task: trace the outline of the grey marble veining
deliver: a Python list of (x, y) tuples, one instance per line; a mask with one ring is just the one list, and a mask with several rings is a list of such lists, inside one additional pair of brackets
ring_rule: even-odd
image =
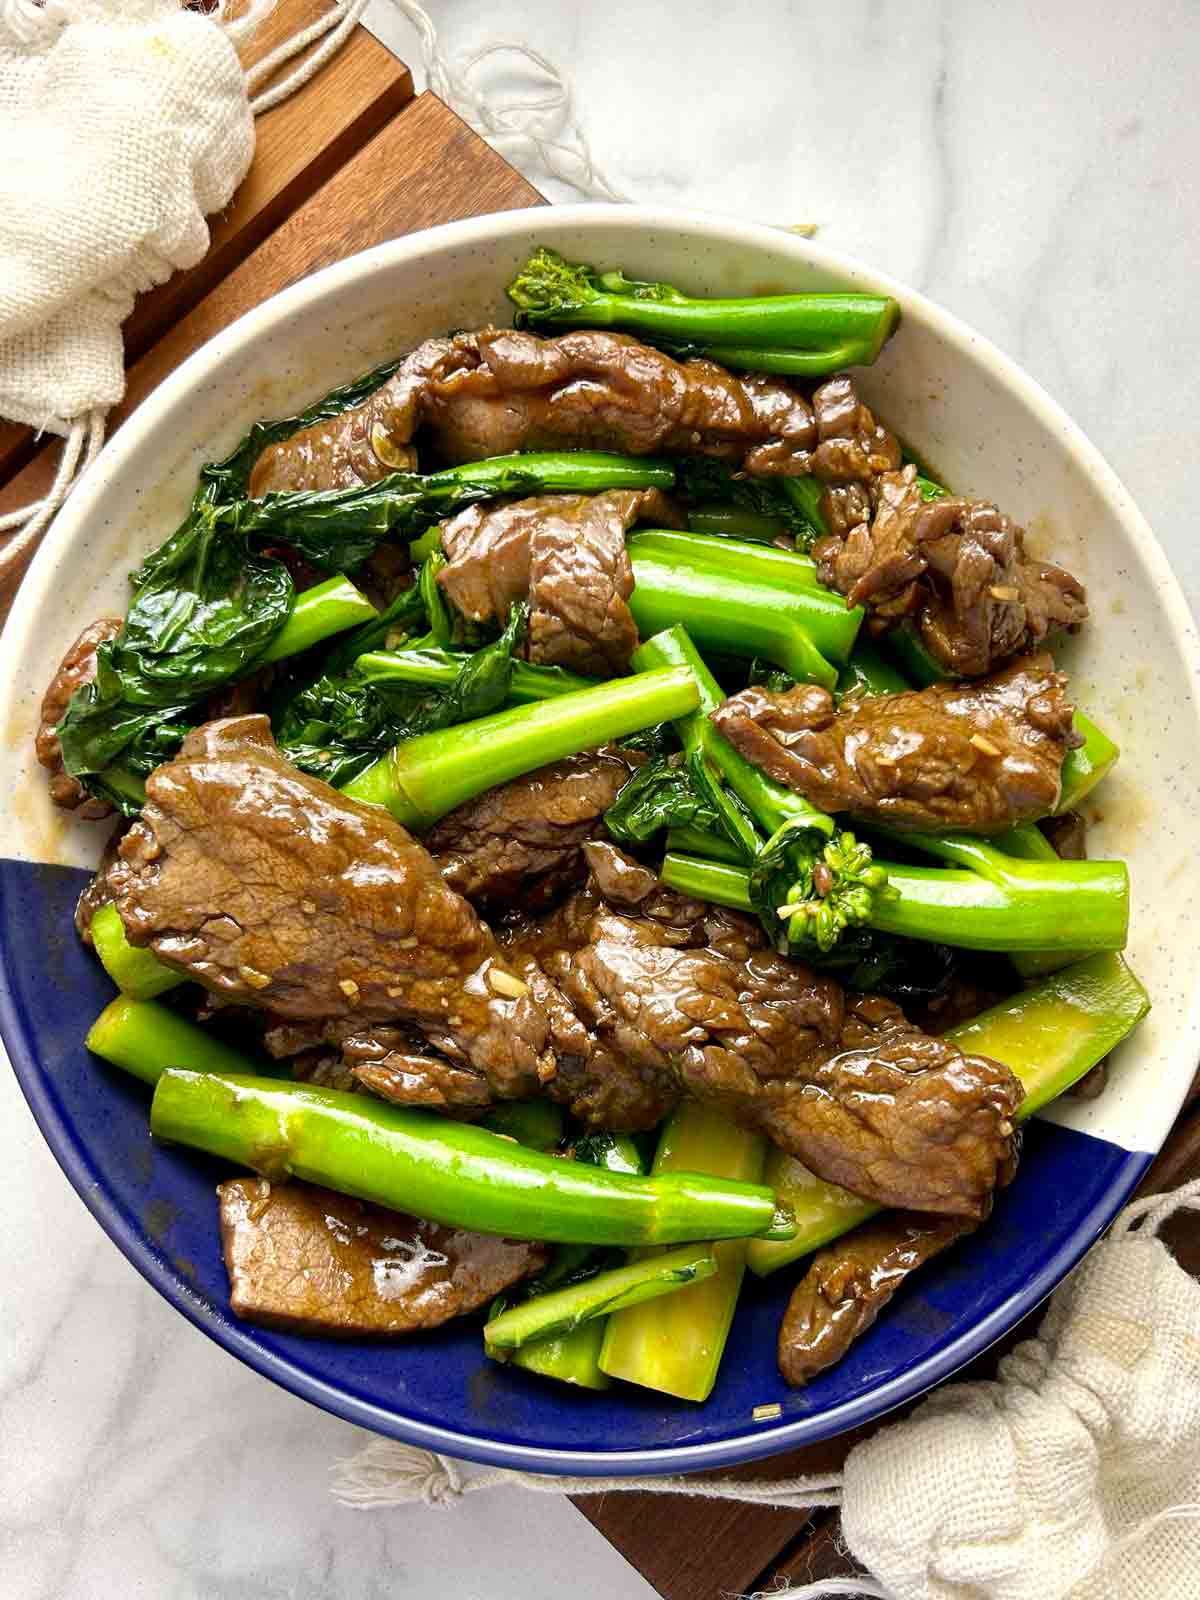
[[(631, 198), (719, 210), (774, 223), (815, 222), (825, 242), (895, 273), (962, 315), (1028, 368), (1087, 430), (1127, 483), (1164, 543), (1195, 606), (1200, 606), (1200, 560), (1191, 509), (1200, 497), (1200, 461), (1192, 412), (1199, 402), (1200, 312), (1194, 289), (1200, 221), (1195, 81), (1200, 63), (1200, 10), (1182, 0), (1123, 8), (1090, 4), (892, 3), (645, 4), (645, 0), (430, 0), (452, 56), (495, 36), (526, 39), (574, 72), (580, 116), (601, 165)], [(0, 1594), (8, 1600), (125, 1600), (424, 1597), (549, 1600), (569, 1589), (614, 1600), (650, 1595), (648, 1588), (567, 1503), (509, 1493), (475, 1498), (456, 1511), (347, 1512), (327, 1498), (327, 1467), (365, 1437), (246, 1372), (168, 1309), (103, 1238), (47, 1154), (7, 1072), (0, 1079), (0, 1279), (5, 1286), (0, 1355)], [(385, 0), (374, 0), (375, 25), (415, 60), (411, 33)]]

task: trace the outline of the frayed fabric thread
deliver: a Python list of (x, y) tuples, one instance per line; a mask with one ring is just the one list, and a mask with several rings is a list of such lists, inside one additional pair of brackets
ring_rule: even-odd
[[(428, 86), (491, 144), (523, 157), (526, 168), (540, 167), (551, 177), (576, 190), (582, 197), (626, 204), (631, 198), (599, 167), (575, 111), (574, 88), (568, 76), (544, 54), (525, 43), (512, 40), (490, 40), (459, 60), (451, 61), (441, 47), (435, 24), (418, 0), (390, 0), (417, 31)], [(516, 63), (531, 71), (537, 84), (529, 93), (505, 92), (486, 79), (487, 69)]]
[(757, 1482), (683, 1477), (572, 1477), (536, 1474), (500, 1468), (466, 1476), (453, 1458), (391, 1440), (374, 1441), (353, 1457), (335, 1464), (332, 1470), (332, 1494), (339, 1503), (353, 1509), (368, 1510), (412, 1504), (443, 1506), (454, 1504), (470, 1493), (502, 1487), (519, 1487), (532, 1492), (579, 1496), (631, 1490), (731, 1500), (789, 1509), (820, 1509), (840, 1505), (840, 1478), (832, 1476)]

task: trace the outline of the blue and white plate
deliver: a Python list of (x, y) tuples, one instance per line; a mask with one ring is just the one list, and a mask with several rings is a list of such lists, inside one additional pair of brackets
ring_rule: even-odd
[[(42, 1132), (85, 1204), (146, 1279), (232, 1354), (299, 1395), (378, 1432), (488, 1462), (569, 1473), (671, 1472), (717, 1466), (797, 1446), (869, 1420), (951, 1374), (1041, 1300), (1090, 1246), (1130, 1193), (1173, 1121), (1200, 1054), (1200, 956), (1193, 930), (1200, 889), (1195, 813), (1200, 784), (1197, 638), (1163, 554), (1119, 482), (1081, 433), (1032, 381), (984, 340), (907, 288), (795, 237), (738, 222), (642, 208), (586, 206), (481, 218), (387, 244), (315, 275), (252, 312), (197, 353), (153, 394), (108, 446), (55, 524), (24, 583), (0, 647), (0, 711), (9, 802), (0, 845), (0, 1032)], [(1153, 1014), (1116, 1056), (1104, 1096), (1051, 1109), (1029, 1129), (1021, 1171), (984, 1230), (916, 1278), (841, 1364), (802, 1392), (787, 1390), (774, 1367), (778, 1324), (795, 1274), (747, 1283), (714, 1396), (701, 1407), (621, 1386), (600, 1394), (577, 1392), (486, 1361), (474, 1323), (393, 1344), (304, 1339), (260, 1330), (231, 1318), (216, 1218), (217, 1165), (149, 1139), (146, 1089), (89, 1056), (82, 1038), (113, 991), (75, 937), (70, 914), (108, 829), (55, 812), (31, 749), (40, 697), (65, 647), (92, 617), (124, 609), (127, 573), (181, 518), (201, 462), (226, 452), (257, 416), (282, 415), (433, 332), (508, 318), (501, 286), (537, 243), (706, 293), (848, 287), (894, 293), (905, 309), (901, 330), (861, 387), (958, 491), (991, 497), (1028, 527), (1034, 550), (1057, 556), (1089, 585), (1093, 623), (1061, 652), (1081, 702), (1123, 745), (1123, 760), (1095, 797), (1094, 853), (1125, 856), (1135, 885), (1129, 958), (1153, 997)], [(775, 1403), (779, 1414), (756, 1423), (754, 1409)]]

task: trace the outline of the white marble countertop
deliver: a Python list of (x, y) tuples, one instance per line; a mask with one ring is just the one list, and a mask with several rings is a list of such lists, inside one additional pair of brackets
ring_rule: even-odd
[[(1192, 411), (1200, 402), (1200, 303), (1194, 291), (1200, 221), (1195, 84), (1200, 61), (1196, 8), (1186, 0), (1159, 0), (1151, 7), (915, 0), (846, 0), (840, 5), (646, 5), (643, 0), (429, 0), (451, 56), (496, 36), (527, 40), (574, 73), (579, 114), (599, 163), (631, 198), (725, 211), (772, 222), (816, 222), (823, 241), (893, 272), (958, 312), (1026, 366), (1088, 431), (1130, 487), (1167, 549), (1194, 607), (1200, 610), (1200, 547), (1194, 528), (1200, 469)], [(474, 1498), (456, 1511), (349, 1512), (328, 1498), (328, 1466), (367, 1438), (242, 1369), (166, 1306), (101, 1235), (46, 1152), (9, 1074), (0, 1072), (0, 1279), (6, 1287), (0, 1354), (0, 1595), (13, 1600), (173, 1600), (177, 1597), (435, 1600), (548, 1600), (570, 1588), (622, 1600), (652, 1592), (568, 1503), (509, 1491)], [(411, 62), (419, 58), (409, 26), (375, 0), (376, 24)]]

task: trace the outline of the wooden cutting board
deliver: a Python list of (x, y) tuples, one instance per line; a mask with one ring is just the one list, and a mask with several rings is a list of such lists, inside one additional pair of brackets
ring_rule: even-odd
[[(361, 28), (334, 61), (296, 96), (260, 118), (257, 155), (250, 174), (227, 211), (213, 222), (213, 247), (200, 265), (140, 299), (127, 325), (128, 391), (109, 421), (112, 429), (185, 357), (249, 309), (312, 271), (390, 238), (459, 218), (543, 204), (543, 197), (431, 93), (414, 96), (410, 72)], [(676, 1496), (618, 1493), (577, 1498), (577, 1506), (667, 1600), (702, 1600), (855, 1572), (839, 1549), (837, 1514), (782, 1511)], [(39, 498), (52, 478), (59, 445), (0, 422), (0, 512)], [(865, 1430), (725, 1474), (763, 1479), (836, 1470)], [(1200, 1112), (1182, 1118), (1145, 1185), (1163, 1189), (1200, 1173)], [(326, 8), (325, 0), (284, 0), (246, 56), (254, 60)], [(1037, 1325), (1035, 1316), (967, 1371), (991, 1377), (998, 1356)], [(1200, 1239), (1193, 1224), (1172, 1238), (1190, 1270), (1200, 1271)], [(0, 623), (10, 610), (21, 569), (0, 579)]]

